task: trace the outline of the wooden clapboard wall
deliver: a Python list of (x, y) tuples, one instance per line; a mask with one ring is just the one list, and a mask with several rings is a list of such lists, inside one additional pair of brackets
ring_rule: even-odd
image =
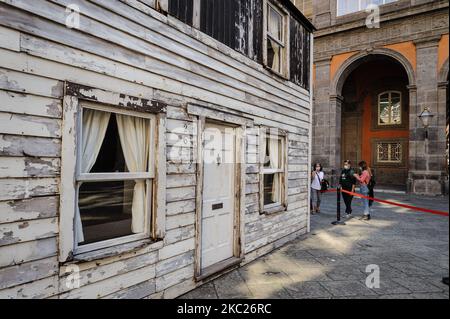
[[(310, 114), (310, 93), (293, 82), (283, 80), (273, 75), (258, 63), (172, 17), (160, 14), (148, 6), (149, 0), (33, 0), (11, 0), (0, 3), (0, 298), (171, 298), (193, 289), (198, 283), (193, 281), (194, 270), (196, 165), (188, 162), (195, 154), (195, 119), (185, 111), (188, 103), (228, 109), (253, 119), (256, 126), (248, 129), (247, 143), (245, 244), (246, 262), (306, 232), (307, 220), (308, 159)], [(65, 80), (109, 91), (167, 102), (167, 200), (166, 235), (163, 241), (134, 251), (118, 253), (108, 258), (78, 264), (81, 271), (81, 288), (67, 289), (64, 268), (58, 264), (58, 233), (62, 116), (62, 104)], [(282, 128), (288, 132), (289, 146), (289, 208), (287, 212), (268, 216), (259, 214), (258, 125)], [(80, 29), (70, 29), (65, 26), (68, 4), (78, 5), (82, 11)]]

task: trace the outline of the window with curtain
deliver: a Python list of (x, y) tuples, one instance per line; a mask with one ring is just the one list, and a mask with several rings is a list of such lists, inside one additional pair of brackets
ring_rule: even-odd
[(399, 0), (337, 0), (337, 16), (340, 16), (365, 10), (369, 5), (382, 5), (398, 1)]
[(104, 107), (98, 107), (83, 105), (81, 118), (79, 122), (79, 133), (77, 171), (77, 202), (75, 216), (75, 242), (80, 251), (97, 249), (99, 244), (118, 239), (124, 242), (130, 241), (149, 236), (152, 192), (152, 182), (154, 178), (153, 165), (152, 132), (154, 125), (154, 121), (151, 115), (131, 112), (115, 113)]
[(285, 205), (285, 174), (286, 162), (285, 149), (286, 145), (284, 136), (280, 136), (266, 132), (264, 137), (260, 140), (262, 141), (261, 149), (263, 152), (262, 179), (263, 187), (262, 202), (265, 210), (283, 206)]
[(402, 125), (402, 97), (401, 92), (394, 91), (385, 92), (381, 93), (378, 97), (378, 125), (382, 126), (387, 125)]
[(272, 4), (269, 2), (267, 2), (267, 15), (266, 19), (267, 23), (267, 31), (266, 29), (267, 39), (266, 47), (267, 53), (267, 66), (275, 72), (280, 74), (285, 75), (286, 71), (285, 64), (286, 66), (286, 36), (285, 27), (287, 19), (285, 14), (284, 14)]

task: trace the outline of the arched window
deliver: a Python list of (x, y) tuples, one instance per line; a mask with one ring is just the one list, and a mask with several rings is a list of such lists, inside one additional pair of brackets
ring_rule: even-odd
[(378, 97), (378, 125), (382, 126), (385, 125), (402, 125), (402, 96), (401, 92), (395, 91), (382, 92)]

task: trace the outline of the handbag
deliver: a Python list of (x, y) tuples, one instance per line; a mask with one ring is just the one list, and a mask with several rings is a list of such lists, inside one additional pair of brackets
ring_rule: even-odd
[(321, 192), (325, 192), (327, 191), (329, 187), (329, 183), (326, 179), (322, 179), (322, 182), (320, 179), (317, 173), (316, 174), (317, 179), (318, 177), (319, 183), (321, 186)]

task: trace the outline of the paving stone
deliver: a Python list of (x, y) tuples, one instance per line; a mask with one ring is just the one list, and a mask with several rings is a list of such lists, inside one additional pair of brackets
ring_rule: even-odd
[(248, 286), (252, 294), (252, 297), (258, 299), (291, 299), (292, 297), (286, 289), (280, 284), (276, 284), (270, 283), (272, 284), (259, 284), (253, 285), (249, 284)]
[(330, 281), (326, 282), (321, 283), (329, 292), (333, 294), (333, 296), (342, 297), (365, 296), (374, 296), (377, 294), (371, 289), (370, 289), (365, 285), (359, 281)]
[(212, 283), (208, 283), (180, 297), (180, 299), (217, 299), (218, 297), (213, 284)]
[[(331, 221), (335, 220), (335, 197), (325, 195), (323, 199), (322, 214), (313, 216), (311, 220), (312, 233), (301, 237), (273, 252), (253, 262), (183, 296), (183, 298), (215, 298), (217, 293), (218, 298), (274, 298), (355, 299), (448, 299), (450, 289), (440, 281), (449, 274), (449, 230), (448, 219), (401, 209), (393, 209), (388, 206), (377, 205), (374, 211), (374, 221), (365, 223), (355, 219), (348, 221), (346, 226), (336, 227), (331, 225)], [(379, 194), (381, 198), (386, 197), (418, 206), (428, 204), (435, 209), (440, 210), (448, 209), (448, 199), (427, 199), (424, 204), (424, 197)], [(366, 267), (373, 264), (380, 266), (380, 289), (370, 289), (364, 284), (367, 277)]]
[(429, 278), (425, 279), (419, 277), (407, 276), (409, 277), (397, 278), (393, 278), (392, 280), (396, 282), (402, 286), (414, 292), (428, 293), (441, 292), (443, 291), (443, 288), (439, 288), (438, 286), (434, 285), (439, 283), (437, 281), (435, 284), (431, 283)]
[(332, 294), (325, 289), (320, 283), (316, 282), (298, 282), (289, 286), (285, 286), (286, 289), (293, 298), (298, 299), (305, 299), (326, 298), (331, 298)]
[(221, 299), (243, 299), (251, 297), (251, 293), (246, 283), (243, 279), (238, 272), (234, 271), (221, 277), (215, 280), (213, 283), (217, 292), (218, 297)]

